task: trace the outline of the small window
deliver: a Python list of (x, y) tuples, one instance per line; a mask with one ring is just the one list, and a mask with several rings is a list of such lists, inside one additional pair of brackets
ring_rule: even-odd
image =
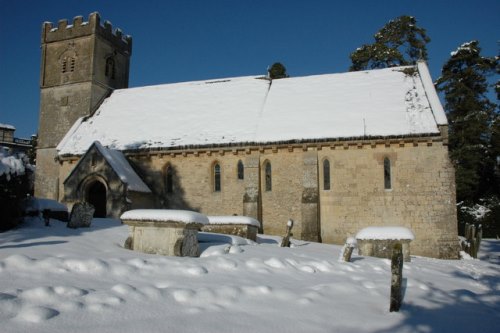
[(327, 159), (323, 161), (323, 189), (326, 190), (330, 190), (330, 166), (329, 159), (328, 161)]
[(70, 58), (70, 72), (74, 72), (75, 66), (76, 61), (75, 58)]
[(106, 60), (105, 75), (106, 77), (110, 77), (112, 79), (116, 78), (115, 77), (115, 62), (113, 58), (112, 57), (108, 57)]
[(271, 191), (272, 189), (272, 173), (271, 164), (270, 162), (266, 162), (265, 165), (265, 191)]
[(214, 191), (216, 192), (220, 192), (221, 190), (221, 169), (219, 164), (217, 162), (214, 166), (213, 170), (214, 182)]
[(173, 171), (171, 166), (167, 166), (165, 174), (165, 187), (166, 193), (170, 193), (169, 194), (173, 193)]
[(384, 188), (387, 190), (392, 188), (391, 183), (391, 166), (390, 159), (386, 157), (385, 159), (384, 157)]
[(237, 166), (237, 176), (239, 180), (243, 180), (244, 178), (244, 166), (242, 161), (240, 160), (239, 159)]

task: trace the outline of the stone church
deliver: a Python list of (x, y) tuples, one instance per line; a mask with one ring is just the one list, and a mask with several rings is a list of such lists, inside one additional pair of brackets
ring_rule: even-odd
[(65, 19), (54, 25), (45, 22), (42, 29), (41, 94), (35, 196), (60, 200), (70, 205), (83, 199), (96, 206), (96, 215), (117, 217), (126, 210), (140, 208), (165, 208), (194, 210), (209, 215), (243, 215), (255, 218), (262, 222), (261, 233), (282, 234), (289, 217), (295, 221), (294, 238), (340, 244), (366, 226), (406, 226), (417, 236), (412, 245), (412, 254), (443, 258), (457, 258), (458, 249), (454, 171), (448, 155), (447, 119), (435, 90), (426, 63), (420, 62), (416, 66), (270, 80), (267, 76), (253, 76), (128, 88), (129, 64), (132, 51), (132, 39), (93, 12), (85, 22), (77, 16), (70, 25)]

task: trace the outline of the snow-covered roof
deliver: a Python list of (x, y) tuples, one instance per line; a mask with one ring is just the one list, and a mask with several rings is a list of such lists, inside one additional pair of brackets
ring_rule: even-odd
[(98, 140), (105, 146), (120, 150), (150, 148), (168, 148), (228, 144), (263, 143), (303, 140), (439, 134), (437, 124), (442, 124), (445, 118), (434, 90), (426, 65), (422, 63), (417, 67), (420, 73), (412, 76), (402, 72), (408, 67), (399, 67), (366, 71), (308, 76), (275, 80), (271, 81), (255, 77), (243, 77), (160, 85), (116, 90), (106, 99), (93, 116), (77, 122), (58, 146), (59, 154), (79, 155), (85, 152), (94, 140)]
[(171, 221), (189, 224), (190, 223), (208, 224), (208, 218), (204, 215), (193, 211), (181, 210), (159, 209), (138, 209), (132, 210), (126, 212), (121, 215), (120, 219), (125, 220), (152, 221), (162, 221), (167, 222)]
[(11, 130), (15, 130), (15, 127), (12, 125), (0, 123), (0, 128), (5, 129)]
[(129, 190), (146, 193), (150, 193), (151, 191), (149, 188), (142, 180), (132, 168), (127, 160), (121, 151), (107, 148), (102, 146), (102, 144), (97, 141), (93, 143), (112, 168), (120, 178), (123, 183), (127, 184)]

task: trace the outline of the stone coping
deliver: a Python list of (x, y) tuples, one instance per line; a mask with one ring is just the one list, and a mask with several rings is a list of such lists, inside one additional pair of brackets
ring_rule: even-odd
[(132, 227), (144, 227), (167, 228), (172, 228), (191, 229), (195, 229), (197, 230), (202, 228), (205, 224), (194, 222), (189, 223), (174, 221), (152, 221), (142, 220), (122, 219), (123, 223)]
[(362, 229), (357, 233), (355, 238), (358, 240), (414, 240), (415, 238), (414, 234), (409, 228), (398, 226), (373, 226), (371, 227), (367, 227)]
[(258, 228), (260, 228), (261, 225), (259, 221), (251, 217), (234, 215), (235, 216), (208, 216), (209, 224), (212, 225), (249, 225), (254, 226)]
[(163, 226), (163, 223), (173, 223), (171, 226), (176, 223), (181, 224), (196, 224), (203, 225), (208, 224), (209, 220), (205, 215), (193, 211), (181, 210), (157, 209), (139, 209), (128, 211), (122, 214), (120, 218), (122, 220), (135, 223), (139, 223), (139, 221), (151, 223), (157, 222), (159, 226)]

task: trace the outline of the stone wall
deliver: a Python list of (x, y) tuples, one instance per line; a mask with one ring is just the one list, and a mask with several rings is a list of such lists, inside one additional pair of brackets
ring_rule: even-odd
[[(55, 148), (78, 118), (92, 114), (109, 94), (114, 89), (128, 87), (129, 68), (132, 40), (130, 36), (123, 36), (119, 29), (113, 30), (112, 26), (106, 21), (102, 26), (99, 14), (94, 13), (89, 16), (88, 22), (84, 23), (82, 17), (75, 17), (71, 25), (67, 20), (60, 20), (56, 26), (47, 22), (43, 24), (41, 39), (41, 61), (40, 84), (41, 89), (38, 136), (37, 167), (35, 183), (35, 196), (56, 199), (60, 195), (56, 189), (60, 187), (59, 180), (54, 175)], [(106, 62), (108, 58), (113, 58), (113, 71), (106, 74)]]
[[(212, 149), (195, 149), (182, 151), (130, 152), (126, 154), (138, 173), (153, 191), (159, 208), (187, 209), (197, 211), (207, 215), (247, 215), (262, 221), (262, 231), (267, 234), (282, 235), (286, 228), (286, 221), (291, 218), (295, 221), (294, 238), (338, 244), (343, 244), (348, 236), (353, 236), (362, 228), (374, 225), (404, 226), (411, 229), (417, 237), (412, 244), (412, 254), (434, 257), (457, 258), (458, 248), (455, 203), (454, 171), (448, 157), (447, 148), (440, 137), (401, 140), (355, 141), (336, 141), (319, 143), (270, 146), (231, 147)], [(323, 162), (326, 158), (330, 161), (330, 190), (323, 190)], [(384, 189), (384, 158), (389, 158), (391, 165), (391, 189)], [(221, 166), (221, 191), (214, 191), (213, 167), (216, 162)], [(173, 193), (167, 193), (165, 185), (165, 171), (168, 165), (173, 169)], [(270, 162), (272, 167), (272, 190), (267, 192), (265, 186), (265, 162)], [(239, 159), (244, 163), (245, 180), (238, 179), (237, 166)]]
[[(430, 142), (404, 142), (389, 144), (364, 145), (349, 147), (336, 146), (334, 150), (324, 149), (319, 152), (319, 160), (329, 159), (331, 167), (331, 191), (320, 190), (322, 240), (329, 243), (342, 244), (348, 236), (353, 236), (361, 229), (368, 226), (404, 226), (411, 229), (416, 237), (412, 245), (412, 254), (434, 257), (456, 258), (458, 254), (456, 246), (457, 233), (454, 170), (449, 160), (447, 148), (440, 141)], [(385, 157), (390, 158), (392, 189), (384, 189), (384, 171), (383, 162)]]

